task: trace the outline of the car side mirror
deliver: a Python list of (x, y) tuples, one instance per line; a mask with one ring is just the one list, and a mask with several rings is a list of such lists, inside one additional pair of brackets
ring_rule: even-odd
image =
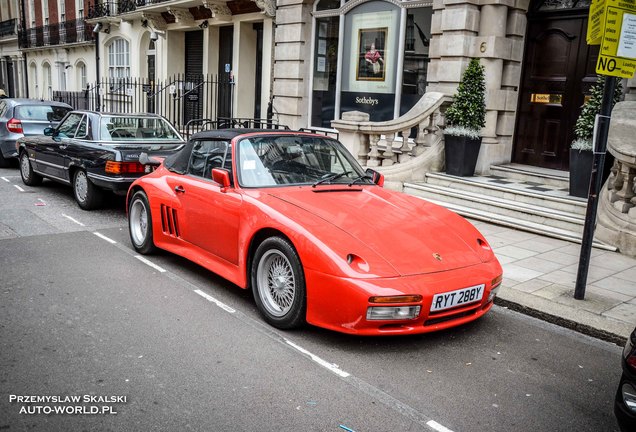
[(365, 172), (371, 179), (375, 184), (381, 187), (383, 187), (385, 178), (383, 174), (370, 168), (367, 168)]
[(45, 136), (55, 136), (55, 129), (51, 127), (47, 127), (43, 130)]
[(227, 188), (229, 188), (231, 184), (230, 178), (230, 174), (227, 170), (218, 168), (212, 168), (212, 180), (221, 185), (221, 192), (225, 192)]

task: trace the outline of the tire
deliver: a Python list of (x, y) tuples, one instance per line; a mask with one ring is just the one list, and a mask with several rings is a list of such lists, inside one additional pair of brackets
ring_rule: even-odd
[(255, 253), (251, 269), (251, 285), (257, 306), (264, 319), (271, 325), (280, 329), (290, 329), (298, 327), (305, 323), (306, 293), (304, 274), (300, 260), (293, 246), (286, 240), (279, 237), (271, 237), (261, 243)]
[(128, 218), (129, 232), (132, 244), (135, 250), (143, 255), (152, 254), (157, 250), (153, 240), (152, 219), (150, 208), (147, 196), (141, 189), (134, 194), (130, 202), (128, 210)]
[(30, 186), (37, 186), (41, 184), (43, 180), (43, 177), (33, 171), (27, 152), (23, 151), (20, 155), (19, 161), (20, 165), (20, 173), (24, 184)]
[(92, 210), (98, 208), (103, 204), (104, 192), (90, 181), (85, 171), (83, 170), (76, 170), (73, 176), (73, 190), (75, 199), (79, 206), (84, 210)]

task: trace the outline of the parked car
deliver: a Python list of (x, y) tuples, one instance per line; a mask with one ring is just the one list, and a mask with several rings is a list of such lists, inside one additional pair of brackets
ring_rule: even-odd
[(623, 351), (622, 362), (622, 376), (617, 391), (615, 399), (615, 414), (620, 427), (623, 432), (636, 431), (636, 328), (629, 337)]
[(171, 124), (162, 116), (153, 114), (119, 114), (88, 111), (71, 111), (56, 128), (46, 128), (44, 136), (23, 138), (17, 142), (22, 180), (26, 185), (33, 186), (40, 184), (44, 178), (72, 185), (76, 201), (82, 209), (89, 210), (100, 207), (103, 197), (103, 191), (106, 190), (125, 195), (131, 183), (144, 174), (144, 166), (138, 162), (141, 151), (154, 155), (167, 156), (184, 146), (184, 140)]
[(16, 142), (19, 138), (39, 135), (43, 135), (45, 127), (56, 127), (61, 119), (73, 108), (69, 105), (59, 102), (28, 99), (14, 99), (6, 98), (0, 100), (0, 167), (8, 166), (10, 159), (19, 157), (16, 150)]
[(342, 332), (363, 335), (386, 335), (431, 332), (476, 320), (490, 310), (502, 277), (502, 269), (486, 239), (465, 219), (441, 207), (411, 196), (382, 188), (384, 177), (371, 169), (366, 172), (338, 141), (327, 137), (302, 132), (225, 130), (202, 132), (194, 135), (182, 150), (164, 160), (156, 170), (133, 183), (127, 197), (130, 238), (135, 250), (146, 255), (160, 248), (188, 258), (245, 289), (251, 287), (259, 310), (266, 321), (281, 329), (297, 327), (306, 321), (314, 325)]

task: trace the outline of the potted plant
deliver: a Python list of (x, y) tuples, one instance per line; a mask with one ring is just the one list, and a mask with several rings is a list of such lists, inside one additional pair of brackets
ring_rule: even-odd
[[(569, 168), (570, 172), (569, 185), (569, 191), (570, 195), (584, 198), (588, 196), (593, 160), (592, 144), (593, 138), (595, 117), (600, 112), (602, 101), (604, 84), (605, 80), (602, 76), (598, 76), (596, 83), (590, 88), (590, 98), (584, 106), (576, 122), (574, 130), (575, 139), (571, 144), (569, 159)], [(603, 179), (606, 179), (613, 161), (611, 155), (607, 154), (606, 157), (603, 175)], [(619, 80), (615, 90), (613, 104), (617, 103), (622, 93), (622, 86)]]
[(485, 89), (486, 91), (484, 68), (480, 64), (478, 59), (472, 59), (464, 73), (451, 106), (447, 109), (445, 114), (447, 127), (444, 131), (445, 143), (445, 155), (446, 173), (458, 176), (472, 176), (474, 173), (481, 144), (481, 130), (485, 125)]

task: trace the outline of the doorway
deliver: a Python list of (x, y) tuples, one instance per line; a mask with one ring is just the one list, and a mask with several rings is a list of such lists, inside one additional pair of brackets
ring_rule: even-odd
[(572, 9), (551, 9), (543, 4), (528, 13), (528, 26), (519, 100), (514, 140), (513, 162), (534, 166), (563, 170), (567, 170), (569, 166), (569, 152), (570, 144), (574, 138), (574, 126), (585, 100), (585, 95), (596, 80), (595, 65), (598, 54), (598, 46), (588, 46), (585, 39), (587, 26), (588, 5), (581, 5), (577, 8), (576, 1)]
[(218, 74), (218, 99), (217, 116), (220, 118), (231, 118), (233, 115), (232, 110), (233, 84), (233, 67), (232, 63), (233, 51), (233, 44), (234, 30), (233, 26), (227, 26), (219, 28), (219, 51)]

